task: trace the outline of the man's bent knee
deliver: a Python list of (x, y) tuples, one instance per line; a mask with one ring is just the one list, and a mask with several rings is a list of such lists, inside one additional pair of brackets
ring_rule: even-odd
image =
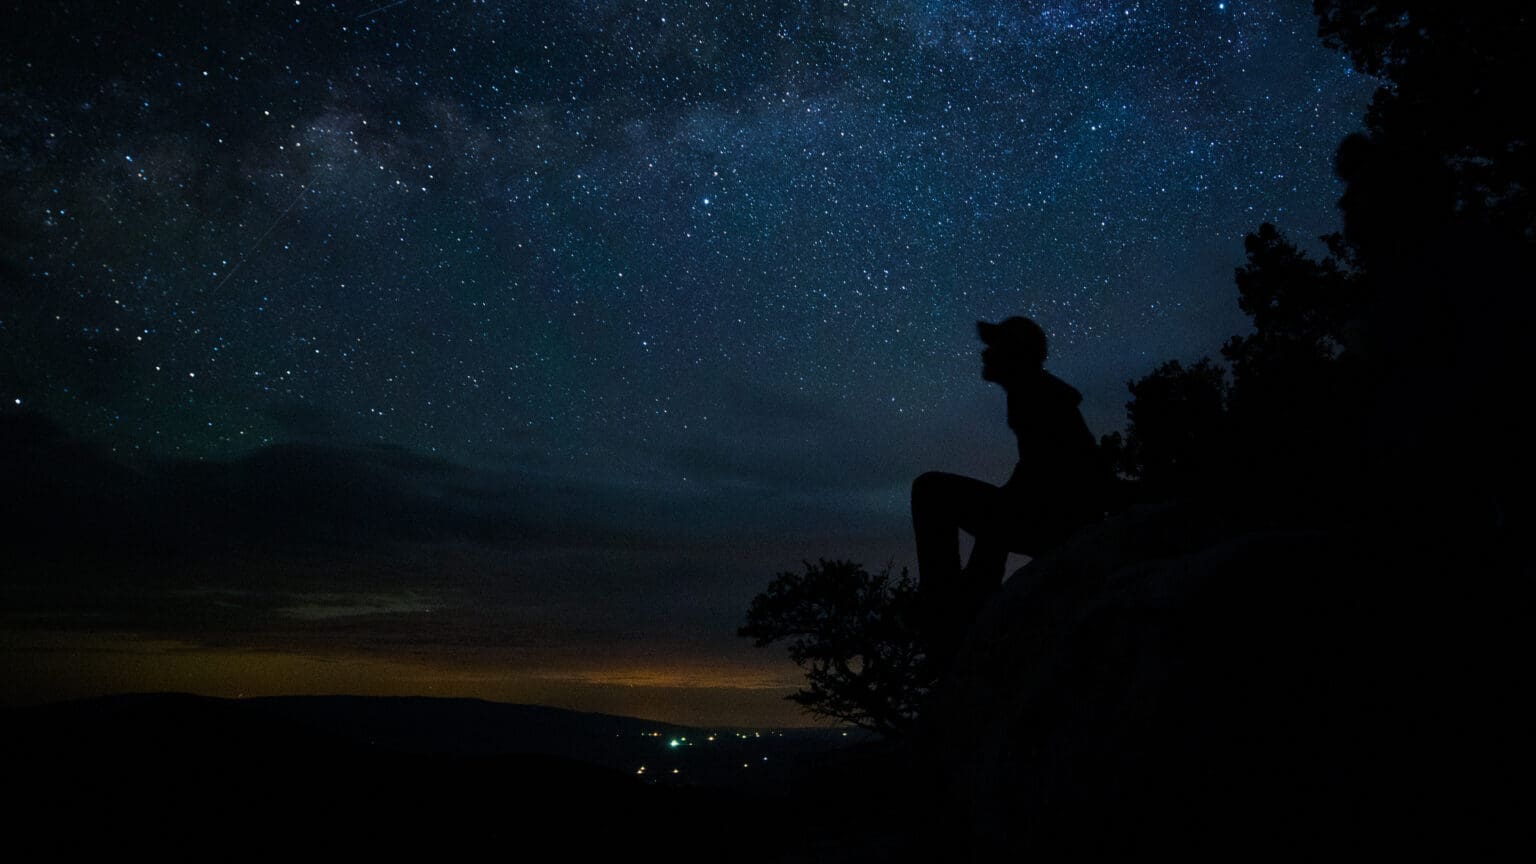
[(913, 502), (920, 500), (931, 501), (943, 495), (943, 489), (955, 475), (948, 474), (943, 472), (929, 471), (920, 475), (913, 481), (911, 495)]
[(915, 498), (925, 495), (934, 484), (940, 472), (934, 472), (930, 471), (922, 474), (915, 478), (912, 484), (912, 497)]

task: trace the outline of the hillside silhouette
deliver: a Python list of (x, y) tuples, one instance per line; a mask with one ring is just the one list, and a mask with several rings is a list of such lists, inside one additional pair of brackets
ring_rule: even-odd
[(674, 860), (746, 860), (777, 860), (788, 842), (778, 836), (743, 845), (739, 839), (760, 824), (799, 821), (786, 789), (796, 786), (806, 765), (850, 740), (829, 730), (795, 730), (746, 736), (621, 717), (466, 699), (342, 697), (283, 697), (231, 700), (176, 694), (145, 694), (108, 697), (0, 711), (0, 748), (12, 787), (26, 792), (13, 806), (20, 841), (82, 851), (222, 848), (226, 846), (275, 851), (303, 846), (355, 853), (417, 851), (476, 853), (489, 847), (581, 855), (628, 855), (641, 848), (665, 848)]

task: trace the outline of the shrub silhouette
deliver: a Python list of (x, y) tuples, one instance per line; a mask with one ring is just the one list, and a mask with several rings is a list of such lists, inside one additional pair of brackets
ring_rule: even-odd
[(1239, 306), (1253, 321), (1253, 333), (1230, 338), (1221, 350), (1229, 368), (1206, 358), (1188, 366), (1169, 360), (1141, 379), (1129, 383), (1128, 426), (1124, 440), (1107, 435), (1101, 449), (1123, 474), (1136, 480), (1142, 497), (1215, 495), (1259, 518), (1290, 523), (1325, 523), (1335, 518), (1334, 504), (1319, 500), (1318, 489), (1361, 484), (1351, 468), (1360, 462), (1362, 411), (1366, 402), (1357, 345), (1365, 303), (1361, 281), (1341, 235), (1323, 237), (1330, 254), (1315, 260), (1289, 241), (1268, 222), (1244, 239), (1248, 261), (1235, 272)]
[(842, 720), (886, 736), (898, 735), (910, 727), (931, 683), (913, 618), (918, 602), (917, 585), (905, 569), (893, 577), (890, 566), (873, 575), (856, 562), (824, 559), (814, 564), (805, 561), (805, 573), (781, 572), (751, 604), (738, 635), (753, 640), (758, 647), (785, 640), (792, 660), (806, 671), (807, 687), (788, 697), (814, 715)]
[(1220, 470), (1227, 446), (1226, 411), (1227, 388), (1223, 369), (1206, 357), (1187, 368), (1177, 361), (1169, 361), (1147, 376), (1128, 385), (1133, 399), (1127, 404), (1128, 428), (1120, 458), (1124, 471), (1144, 483), (1166, 490), (1181, 490), (1209, 485), (1213, 473)]

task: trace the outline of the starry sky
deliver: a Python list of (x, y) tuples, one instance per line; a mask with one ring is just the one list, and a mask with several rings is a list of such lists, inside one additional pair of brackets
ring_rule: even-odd
[(929, 468), (1003, 481), (1015, 456), (1001, 392), (980, 381), (975, 320), (1030, 314), (1051, 334), (1050, 369), (1084, 392), (1083, 414), (1099, 435), (1124, 426), (1125, 383), (1168, 359), (1195, 360), (1245, 328), (1232, 282), (1245, 234), (1267, 220), (1301, 241), (1338, 229), (1332, 150), (1358, 123), (1375, 84), (1317, 41), (1308, 2), (509, 2), (61, 2), (9, 5), (0, 58), (0, 434), (7, 447), (9, 553), (0, 624), (6, 703), (128, 689), (472, 695), (707, 723), (803, 723), (783, 699), (798, 675), (776, 649), (756, 650), (734, 635), (749, 600), (775, 573), (821, 557), (909, 564), (909, 481)]

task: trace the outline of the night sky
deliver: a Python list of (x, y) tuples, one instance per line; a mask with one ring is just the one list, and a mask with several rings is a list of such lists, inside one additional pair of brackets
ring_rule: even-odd
[(757, 650), (734, 635), (750, 599), (777, 572), (820, 557), (911, 563), (910, 479), (930, 468), (1003, 481), (1015, 456), (1001, 391), (980, 381), (975, 320), (1030, 314), (1051, 334), (1049, 368), (1084, 392), (1083, 412), (1097, 435), (1123, 427), (1127, 383), (1167, 359), (1195, 360), (1245, 328), (1232, 282), (1245, 233), (1270, 220), (1301, 241), (1338, 228), (1332, 150), (1358, 123), (1374, 84), (1317, 41), (1309, 2), (957, 2), (299, 2), (9, 4), (0, 49), (0, 386), (11, 531), (0, 611), (5, 703), (124, 690), (188, 690), (218, 695), (321, 692), (475, 695), (702, 723), (802, 723), (783, 699), (798, 675), (778, 649)]

